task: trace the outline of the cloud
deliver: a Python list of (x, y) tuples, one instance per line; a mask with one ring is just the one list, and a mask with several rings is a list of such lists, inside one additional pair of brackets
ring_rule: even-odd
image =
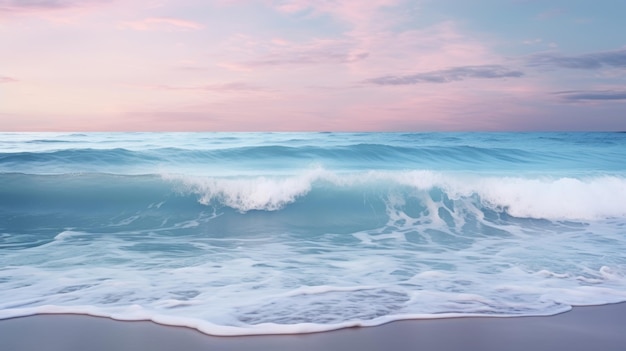
[(370, 54), (366, 52), (353, 53), (339, 52), (313, 51), (302, 51), (300, 52), (294, 52), (287, 56), (273, 55), (256, 60), (245, 62), (244, 65), (252, 67), (267, 66), (291, 65), (306, 64), (339, 63), (351, 63), (366, 59)]
[(584, 55), (570, 56), (561, 55), (554, 53), (548, 53), (536, 54), (529, 57), (528, 62), (530, 66), (546, 66), (562, 68), (577, 69), (597, 69), (605, 67), (609, 67), (626, 68), (626, 49), (620, 49), (620, 50), (583, 54)]
[(13, 13), (30, 12), (52, 10), (57, 10), (82, 7), (93, 4), (111, 2), (108, 0), (0, 0), (0, 13)]
[(592, 90), (588, 91), (563, 91), (552, 93), (555, 95), (557, 95), (566, 101), (572, 102), (589, 101), (611, 101), (622, 100), (626, 101), (626, 90), (597, 90), (595, 91)]
[(0, 76), (0, 84), (5, 83), (10, 83), (17, 82), (18, 80), (13, 78), (4, 76)]
[(534, 38), (536, 39), (528, 39), (523, 41), (522, 43), (525, 45), (530, 45), (539, 44), (543, 42), (543, 39), (539, 38)]
[(542, 20), (547, 20), (562, 16), (566, 13), (566, 11), (560, 8), (552, 8), (552, 9), (539, 13), (536, 17), (537, 19)]
[(231, 83), (212, 84), (193, 86), (182, 86), (160, 85), (154, 88), (162, 90), (197, 91), (225, 92), (252, 92), (265, 91), (265, 89), (257, 86), (250, 85), (246, 83), (242, 82), (229, 82)]
[(367, 83), (378, 85), (411, 85), (421, 83), (446, 83), (468, 79), (485, 79), (519, 77), (523, 76), (523, 72), (514, 70), (498, 65), (481, 65), (477, 66), (464, 66), (441, 70), (431, 71), (414, 74), (394, 76), (389, 75), (366, 80)]
[(361, 23), (364, 20), (371, 20), (372, 16), (382, 8), (390, 8), (401, 4), (405, 0), (371, 0), (367, 1), (357, 0), (345, 0), (341, 1), (329, 0), (320, 0), (316, 1), (304, 0), (287, 0), (272, 4), (276, 9), (285, 13), (299, 13), (309, 11), (314, 14), (327, 14), (353, 24)]
[(155, 17), (151, 18), (146, 18), (141, 20), (123, 23), (121, 27), (141, 31), (161, 31), (184, 30), (199, 30), (204, 28), (204, 25), (200, 23), (176, 18), (162, 17)]
[(75, 6), (79, 1), (57, 0), (0, 0), (0, 11), (18, 11), (22, 10), (43, 9), (54, 9), (70, 7)]
[(355, 42), (349, 38), (315, 39), (307, 41), (292, 41), (280, 38), (274, 38), (270, 40), (258, 40), (245, 36), (238, 35), (233, 37), (225, 51), (237, 52), (241, 59), (220, 63), (219, 66), (234, 70), (248, 70), (260, 67), (270, 67), (304, 65), (335, 64), (347, 64), (365, 60), (370, 56), (369, 52), (354, 48)]
[(76, 23), (78, 19), (103, 7), (111, 4), (118, 0), (0, 0), (0, 23), (8, 21), (17, 20), (29, 17), (33, 17), (37, 19), (41, 19), (51, 23), (62, 24)]

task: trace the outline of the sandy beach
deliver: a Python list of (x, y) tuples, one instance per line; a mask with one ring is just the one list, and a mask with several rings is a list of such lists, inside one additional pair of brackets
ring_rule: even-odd
[(189, 328), (164, 326), (149, 321), (125, 322), (104, 318), (79, 315), (40, 315), (0, 320), (0, 338), (3, 350), (10, 351), (43, 350), (119, 350), (164, 350), (363, 350), (523, 350), (623, 350), (626, 344), (626, 303), (588, 307), (576, 307), (570, 312), (548, 317), (480, 318), (460, 318), (400, 321), (369, 328), (353, 328), (315, 334), (230, 337), (217, 337), (206, 335)]

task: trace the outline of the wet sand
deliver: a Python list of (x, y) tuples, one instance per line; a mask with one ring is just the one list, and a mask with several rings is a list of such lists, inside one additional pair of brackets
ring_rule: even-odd
[(353, 328), (314, 334), (230, 337), (217, 337), (206, 335), (190, 328), (164, 326), (149, 321), (125, 322), (104, 318), (79, 315), (40, 315), (0, 320), (0, 349), (7, 351), (40, 350), (54, 351), (85, 350), (97, 351), (104, 350), (149, 350), (153, 351), (176, 350), (194, 351), (199, 350), (316, 350), (358, 350), (362, 351), (379, 350), (391, 351), (414, 350), (462, 350), (467, 351), (540, 350), (626, 350), (626, 303), (589, 307), (578, 307), (569, 312), (550, 317), (480, 318), (460, 318), (400, 321), (369, 328)]

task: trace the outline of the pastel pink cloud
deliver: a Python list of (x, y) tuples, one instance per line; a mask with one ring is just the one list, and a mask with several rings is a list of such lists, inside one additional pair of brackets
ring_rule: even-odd
[(0, 83), (13, 83), (18, 81), (17, 79), (10, 77), (4, 76), (0, 76)]
[(204, 28), (203, 24), (196, 22), (177, 18), (161, 17), (154, 17), (150, 18), (146, 18), (141, 20), (124, 22), (121, 27), (141, 31), (160, 31), (183, 30), (199, 30)]

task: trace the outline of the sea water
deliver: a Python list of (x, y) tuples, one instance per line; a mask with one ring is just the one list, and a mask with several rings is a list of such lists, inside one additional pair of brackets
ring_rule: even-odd
[(148, 319), (164, 324), (189, 326), (214, 335), (315, 332), (353, 326), (371, 326), (402, 319), (460, 316), (517, 316), (557, 314), (576, 306), (626, 301), (626, 133), (89, 133), (1, 133), (0, 138), (0, 319), (39, 313), (82, 313), (128, 320)]

